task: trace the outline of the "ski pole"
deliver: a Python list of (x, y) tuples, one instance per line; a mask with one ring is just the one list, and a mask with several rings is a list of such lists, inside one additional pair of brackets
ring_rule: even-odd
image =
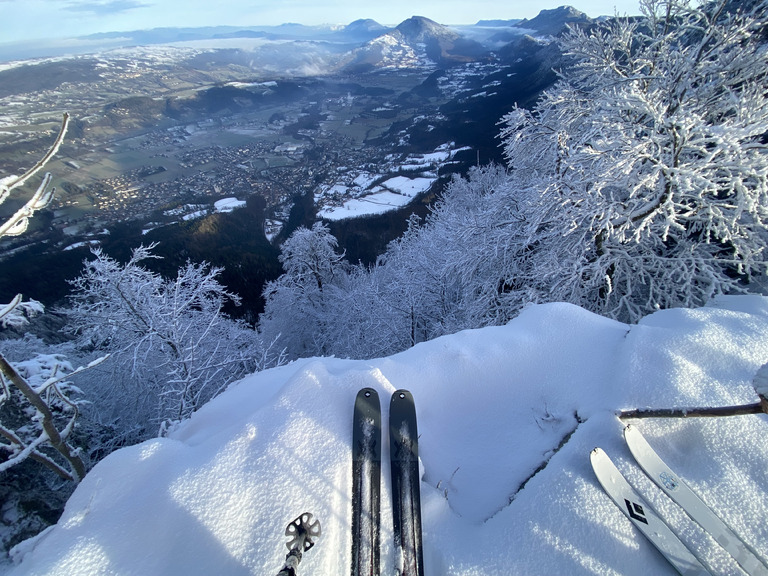
[(284, 534), (292, 539), (285, 544), (289, 549), (289, 553), (286, 555), (285, 564), (277, 576), (297, 576), (297, 570), (303, 554), (314, 545), (314, 539), (321, 535), (321, 526), (319, 520), (313, 520), (313, 514), (306, 512), (288, 524)]

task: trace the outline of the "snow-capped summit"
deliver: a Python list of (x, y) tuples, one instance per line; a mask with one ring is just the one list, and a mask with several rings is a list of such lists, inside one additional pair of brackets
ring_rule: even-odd
[(425, 17), (415, 16), (406, 20), (393, 29), (385, 32), (351, 53), (346, 68), (357, 71), (376, 68), (408, 68), (437, 66), (448, 66), (482, 59), (487, 53), (487, 49), (477, 42), (467, 38), (447, 27)]
[(404, 41), (412, 44), (419, 43), (426, 43), (438, 40), (453, 42), (460, 38), (460, 34), (428, 18), (420, 16), (414, 16), (399, 24), (395, 29), (402, 37)]
[(582, 24), (589, 24), (592, 20), (586, 14), (570, 6), (561, 6), (557, 8), (546, 10), (541, 10), (537, 16), (531, 19), (524, 19), (515, 26), (526, 29), (531, 29), (543, 35), (556, 35), (564, 30), (567, 25)]

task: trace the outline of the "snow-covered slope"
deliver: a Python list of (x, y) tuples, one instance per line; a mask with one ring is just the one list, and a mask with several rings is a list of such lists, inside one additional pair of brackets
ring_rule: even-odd
[[(167, 437), (118, 451), (94, 467), (73, 495), (59, 524), (16, 550), (21, 563), (10, 574), (204, 575), (277, 574), (286, 553), (284, 525), (304, 511), (312, 511), (323, 524), (323, 535), (301, 564), (300, 575), (348, 574), (350, 540), (351, 418), (355, 393), (368, 385), (380, 390), (386, 422), (389, 394), (401, 387), (413, 391), (419, 418), (426, 575), (663, 575), (675, 572), (640, 536), (600, 488), (589, 465), (588, 452), (599, 444), (662, 514), (672, 519), (681, 534), (716, 574), (742, 574), (737, 565), (638, 470), (621, 438), (622, 424), (613, 413), (622, 408), (738, 404), (758, 401), (750, 381), (768, 357), (768, 298), (734, 296), (702, 309), (661, 311), (630, 327), (561, 303), (530, 307), (507, 326), (465, 332), (426, 343), (389, 358), (361, 362), (328, 358), (303, 360), (244, 379), (207, 405)], [(650, 419), (634, 421), (657, 451), (731, 526), (768, 559), (768, 415), (712, 419)], [(389, 468), (385, 462), (382, 472), (382, 574), (393, 574), (393, 560)]]

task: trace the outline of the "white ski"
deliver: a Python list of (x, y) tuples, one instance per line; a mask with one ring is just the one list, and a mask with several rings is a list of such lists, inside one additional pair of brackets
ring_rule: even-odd
[(624, 429), (624, 437), (633, 456), (649, 477), (695, 521), (711, 535), (739, 564), (750, 576), (768, 576), (768, 568), (750, 548), (716, 515), (714, 511), (695, 494), (688, 485), (679, 478), (664, 462), (645, 439), (637, 427), (630, 425)]
[(630, 520), (682, 576), (712, 576), (674, 533), (664, 520), (654, 512), (650, 506), (627, 481), (602, 449), (596, 447), (590, 454), (591, 464), (600, 483), (606, 492)]

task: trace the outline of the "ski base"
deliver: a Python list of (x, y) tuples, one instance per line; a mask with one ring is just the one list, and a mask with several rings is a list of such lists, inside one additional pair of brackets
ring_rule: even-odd
[(739, 564), (750, 576), (768, 576), (768, 568), (739, 536), (735, 534), (713, 510), (696, 495), (693, 491), (661, 458), (650, 445), (637, 427), (630, 425), (624, 429), (625, 440), (635, 460), (651, 479), (696, 522), (714, 538)]
[(659, 551), (682, 576), (712, 576), (707, 570), (679, 539), (665, 522), (627, 481), (604, 451), (596, 447), (590, 454), (591, 463), (599, 482), (609, 496), (633, 524)]

